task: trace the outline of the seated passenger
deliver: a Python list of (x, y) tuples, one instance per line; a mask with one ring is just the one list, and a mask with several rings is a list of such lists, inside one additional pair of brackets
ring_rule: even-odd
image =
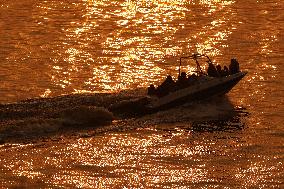
[(223, 72), (223, 76), (228, 76), (229, 74), (229, 68), (228, 70), (227, 66), (224, 66)]
[(188, 77), (188, 85), (190, 85), (195, 84), (193, 83), (197, 80), (197, 76), (194, 74), (192, 74), (192, 75)]
[(222, 69), (220, 65), (218, 64), (216, 67), (217, 72), (220, 77), (222, 74)]
[(166, 79), (161, 85), (161, 86), (166, 87), (171, 87), (175, 85), (175, 83), (170, 75), (168, 75)]
[(156, 90), (153, 84), (151, 84), (149, 88), (148, 86), (148, 95), (152, 95), (150, 96), (155, 95), (156, 95)]
[(229, 66), (229, 70), (230, 74), (234, 74), (239, 72), (240, 71), (239, 68), (239, 64), (237, 60), (235, 59), (231, 59), (231, 62)]
[(184, 72), (183, 71), (179, 77), (178, 75), (177, 85), (178, 89), (180, 89), (184, 88), (188, 86), (187, 74)]
[(159, 87), (158, 85), (157, 92), (159, 94), (157, 94), (159, 97), (167, 95), (169, 92), (173, 91), (175, 87), (175, 83), (170, 75), (169, 76), (168, 75), (166, 79)]
[(209, 63), (209, 65), (207, 71), (208, 75), (212, 77), (218, 77), (219, 75), (215, 67), (212, 63)]

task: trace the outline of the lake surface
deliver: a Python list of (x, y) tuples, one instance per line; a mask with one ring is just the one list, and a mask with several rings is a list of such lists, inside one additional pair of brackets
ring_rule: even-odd
[[(193, 1), (171, 0), (142, 1), (82, 0), (42, 1), (28, 0), (14, 1), (0, 1), (0, 148), (0, 186), (7, 188), (15, 187), (38, 188), (173, 188), (284, 188), (284, 24), (284, 2), (280, 0), (215, 0)], [(246, 76), (226, 97), (188, 105), (149, 115), (133, 118), (115, 117), (114, 121), (98, 128), (99, 123), (95, 120), (84, 123), (87, 127), (76, 129), (68, 127), (71, 117), (73, 122), (84, 119), (85, 110), (71, 109), (71, 116), (61, 116), (68, 108), (84, 105), (95, 107), (107, 107), (122, 100), (143, 96), (146, 88), (151, 84), (159, 85), (169, 73), (177, 79), (179, 58), (197, 52), (209, 55), (214, 62), (223, 66), (229, 65), (231, 58), (237, 58), (242, 70), (249, 71)], [(97, 120), (107, 120), (110, 113), (106, 109), (93, 108)], [(181, 68), (190, 74), (195, 63), (190, 63)]]

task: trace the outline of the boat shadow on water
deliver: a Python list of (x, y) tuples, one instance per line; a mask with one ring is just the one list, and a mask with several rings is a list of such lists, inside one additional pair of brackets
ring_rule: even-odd
[(237, 115), (231, 118), (228, 118), (224, 120), (216, 120), (200, 122), (194, 122), (192, 125), (191, 129), (192, 131), (201, 132), (214, 132), (219, 131), (234, 132), (238, 130), (241, 130), (245, 128), (245, 125), (243, 121), (241, 116)]
[(228, 98), (226, 95), (221, 97), (215, 97), (207, 100), (189, 104), (185, 104), (184, 106), (164, 111), (158, 112), (154, 114), (145, 116), (141, 118), (141, 122), (145, 122), (148, 125), (157, 125), (156, 129), (161, 130), (168, 131), (172, 131), (178, 129), (176, 128), (197, 132), (214, 132), (218, 131), (233, 132), (244, 129), (245, 127), (245, 119), (249, 114), (245, 107), (235, 107)]

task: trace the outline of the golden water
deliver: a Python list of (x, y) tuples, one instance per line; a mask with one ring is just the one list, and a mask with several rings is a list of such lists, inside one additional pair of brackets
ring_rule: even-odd
[[(284, 105), (284, 66), (284, 2), (280, 0), (202, 0), (198, 1), (168, 0), (115, 1), (109, 0), (74, 0), (58, 1), (50, 0), (42, 1), (28, 0), (14, 1), (8, 0), (0, 2), (0, 103), (16, 102), (27, 98), (44, 97), (52, 97), (64, 94), (94, 92), (111, 92), (139, 87), (146, 87), (152, 83), (158, 84), (168, 74), (177, 75), (179, 57), (197, 52), (207, 54), (216, 62), (222, 65), (229, 64), (231, 58), (236, 57), (240, 63), (241, 68), (249, 73), (228, 95), (231, 102), (235, 108), (244, 108), (249, 116), (241, 116), (239, 123), (244, 125), (243, 129), (233, 131), (197, 132), (190, 129), (192, 125), (185, 122), (165, 124), (172, 129), (156, 129), (165, 126), (159, 123), (125, 132), (111, 132), (87, 138), (69, 138), (26, 145), (8, 144), (0, 147), (0, 184), (4, 187), (44, 187), (123, 188), (123, 186), (130, 188), (212, 188), (216, 187), (241, 188), (283, 188), (284, 131), (283, 127)], [(190, 65), (182, 68), (190, 72)], [(156, 120), (159, 114), (150, 118)]]

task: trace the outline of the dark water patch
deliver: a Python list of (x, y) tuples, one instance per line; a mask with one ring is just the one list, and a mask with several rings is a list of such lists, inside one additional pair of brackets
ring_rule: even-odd
[(280, 131), (276, 132), (270, 133), (271, 136), (276, 137), (282, 138), (284, 141), (284, 132), (283, 131)]
[(68, 95), (51, 98), (42, 98), (25, 100), (18, 103), (6, 104), (0, 104), (0, 121), (12, 119), (12, 120), (32, 117), (47, 118), (51, 118), (58, 117), (62, 111), (71, 107), (81, 106), (83, 105), (88, 106), (92, 106), (103, 107), (108, 108), (110, 105), (115, 104), (123, 100), (134, 98), (133, 96), (122, 93), (113, 94), (105, 93), (99, 93), (95, 94), (88, 94)]
[(0, 132), (0, 138), (2, 143), (7, 142), (23, 142), (35, 140), (40, 139), (47, 137), (51, 137), (58, 136), (66, 134), (67, 135), (75, 132), (82, 131), (88, 128), (94, 129), (102, 126), (111, 124), (112, 120), (114, 119), (113, 114), (106, 109), (101, 107), (89, 106), (76, 106), (78, 107), (71, 108), (64, 110), (58, 118), (48, 119), (43, 119), (31, 118), (20, 120), (15, 120), (7, 125), (2, 125)]
[(236, 115), (235, 109), (232, 103), (226, 98), (228, 97), (219, 97), (210, 100), (194, 102), (189, 104), (186, 104), (182, 106), (165, 111), (162, 111), (155, 114), (155, 118), (156, 117), (162, 121), (162, 123), (169, 122), (189, 122), (191, 123), (200, 121), (213, 120), (220, 120), (233, 117), (235, 115)]
[(192, 130), (198, 132), (212, 132), (219, 131), (234, 132), (238, 130), (242, 130), (245, 126), (243, 122), (240, 120), (238, 116), (236, 116), (231, 118), (223, 120), (218, 120), (199, 122), (194, 122), (192, 125)]
[[(39, 178), (31, 179), (25, 176), (8, 176), (4, 178), (0, 178), (0, 183), (5, 183), (5, 186), (10, 186), (6, 188), (16, 189), (31, 188), (57, 188), (51, 184), (46, 183), (40, 179)], [(10, 172), (7, 172), (7, 176), (9, 173)], [(6, 181), (9, 180), (9, 182)], [(3, 186), (2, 184), (1, 186)]]
[(109, 178), (120, 178), (121, 176), (119, 174), (115, 173), (115, 168), (112, 166), (106, 166), (88, 165), (80, 164), (79, 164), (72, 165), (71, 169), (72, 171), (72, 169), (81, 171), (88, 172), (92, 175), (96, 177), (100, 177), (103, 176)]
[(244, 127), (243, 120), (248, 114), (245, 108), (235, 108), (228, 98), (223, 97), (221, 98), (215, 98), (210, 100), (188, 104), (183, 106), (164, 111), (162, 111), (136, 119), (140, 124), (144, 123), (144, 125), (159, 125), (159, 129), (164, 127), (165, 129), (169, 127), (173, 128), (177, 127), (186, 129), (187, 128), (198, 130), (204, 128), (204, 132), (209, 129), (215, 130), (223, 128), (228, 130), (233, 129), (241, 129)]
[[(164, 188), (184, 188), (201, 188), (204, 186), (208, 187), (209, 188), (238, 188), (239, 186), (235, 184), (225, 183), (223, 183), (221, 179), (218, 180), (214, 178), (210, 179), (207, 180), (209, 181), (198, 181), (198, 183), (196, 182), (191, 181), (175, 182), (166, 182), (164, 183), (159, 187)], [(196, 179), (198, 179), (197, 177)], [(217, 181), (214, 181), (215, 180)]]
[(71, 125), (69, 126), (76, 125), (84, 125), (92, 127), (94, 125), (101, 125), (110, 124), (114, 118), (112, 113), (105, 109), (106, 108), (91, 106), (80, 106), (78, 107), (70, 108), (63, 111), (61, 117), (63, 121), (64, 125)]
[(60, 96), (52, 98), (40, 98), (24, 100), (17, 103), (5, 104), (0, 104), (0, 142), (28, 140), (32, 139), (69, 133), (73, 133), (90, 129), (110, 125), (115, 116), (117, 117), (119, 113), (116, 115), (108, 111), (109, 107), (124, 101), (130, 101), (135, 98), (137, 98), (143, 94), (143, 89), (135, 90), (122, 91), (118, 93), (77, 94)]
[[(145, 128), (152, 128), (157, 131), (161, 131), (170, 135), (179, 131), (180, 130), (191, 132), (195, 132), (199, 133), (206, 132), (223, 132), (232, 133), (237, 132), (242, 130), (246, 127), (245, 123), (245, 119), (249, 114), (245, 107), (234, 107), (228, 98), (224, 97), (205, 101), (188, 104), (183, 106), (143, 116), (125, 120), (119, 124), (123, 123), (126, 125), (122, 126), (116, 127), (116, 131), (122, 130), (120, 131), (135, 130)], [(143, 130), (144, 133), (148, 131)], [(147, 132), (151, 132), (151, 129), (150, 130)]]

